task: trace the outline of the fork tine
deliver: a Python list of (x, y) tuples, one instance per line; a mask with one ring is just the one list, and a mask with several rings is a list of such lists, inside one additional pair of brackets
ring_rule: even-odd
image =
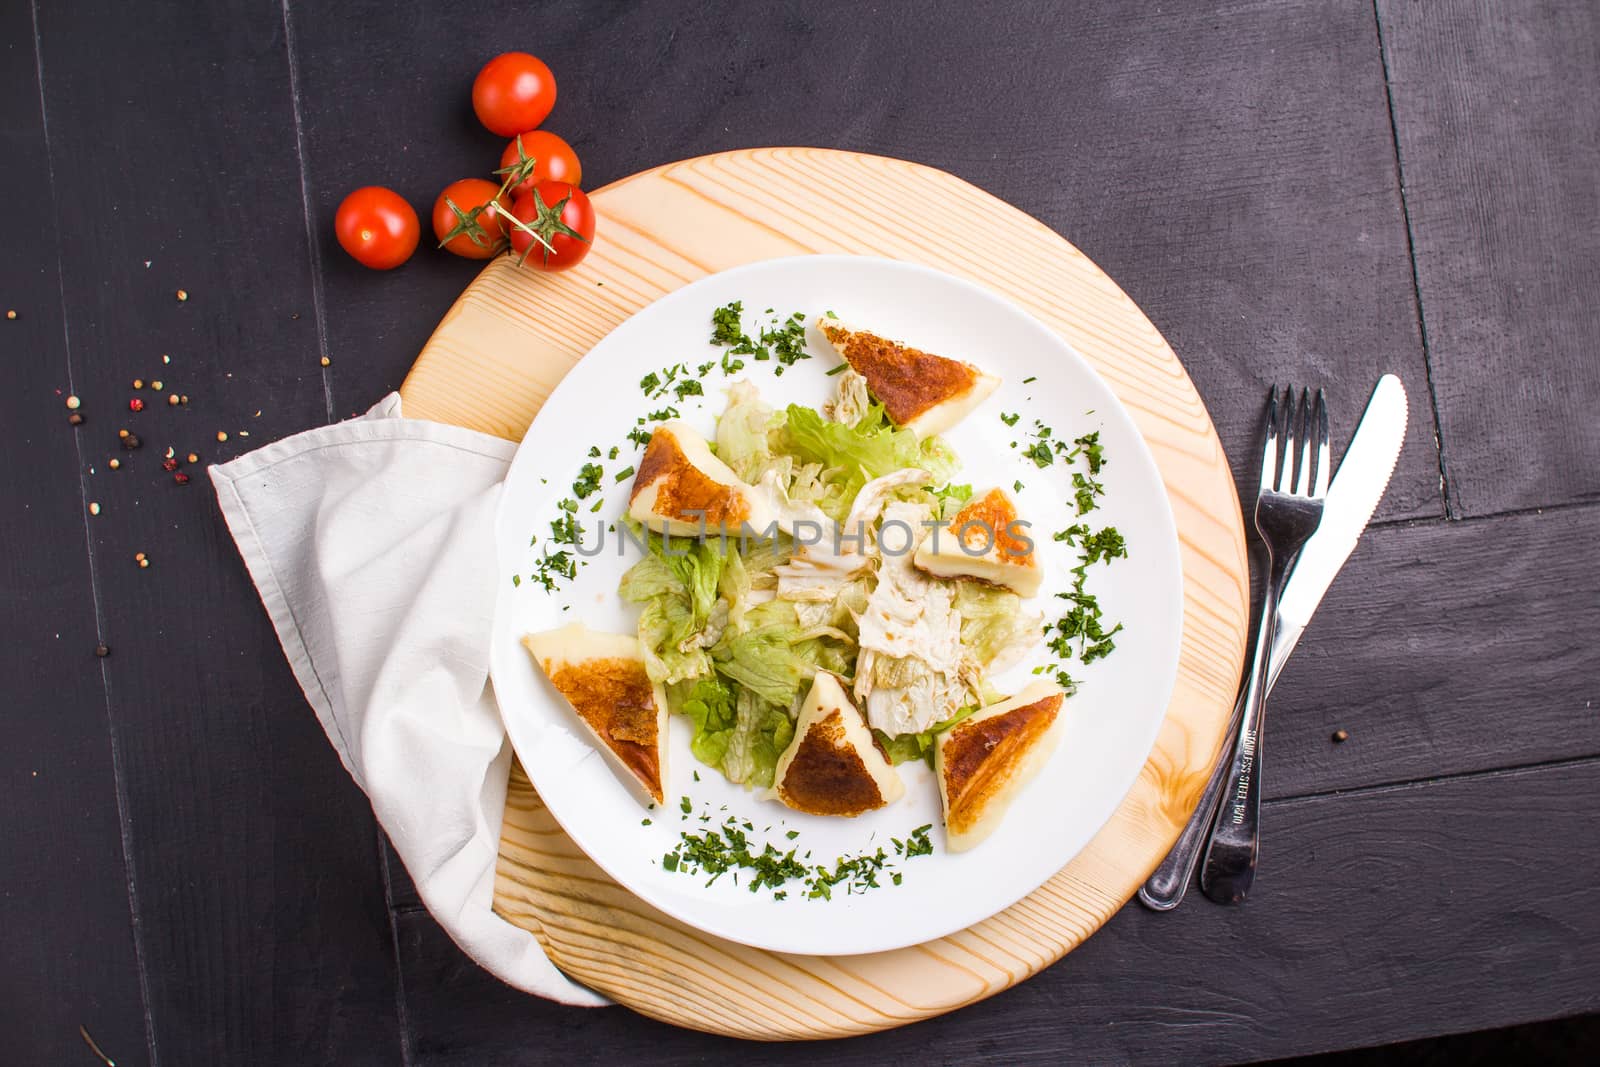
[(1317, 470), (1313, 495), (1319, 499), (1325, 498), (1329, 488), (1331, 473), (1331, 456), (1328, 414), (1323, 390), (1319, 389), (1316, 400), (1317, 424)]
[(1274, 385), (1269, 391), (1268, 403), (1265, 421), (1265, 436), (1260, 484), (1260, 489), (1265, 491), (1274, 489), (1276, 485), (1278, 442), (1278, 413), (1277, 390)]
[(1299, 458), (1296, 467), (1296, 475), (1292, 491), (1300, 496), (1310, 496), (1311, 486), (1313, 443), (1313, 419), (1309, 389), (1303, 387), (1297, 411), (1298, 443)]

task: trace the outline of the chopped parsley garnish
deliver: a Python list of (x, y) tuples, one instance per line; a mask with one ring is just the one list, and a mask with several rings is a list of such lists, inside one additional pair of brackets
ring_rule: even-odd
[(643, 428), (642, 424), (637, 426), (626, 435), (629, 441), (640, 447), (647, 446), (653, 435), (652, 431)]
[(826, 372), (825, 371), (826, 376), (834, 376), (843, 372), (850, 364), (845, 363), (841, 363)]
[(579, 478), (573, 482), (572, 491), (579, 500), (585, 499), (600, 488), (600, 481), (604, 472), (600, 464), (586, 463), (581, 470)]
[(1080, 472), (1073, 472), (1072, 481), (1075, 493), (1076, 512), (1079, 516), (1083, 515), (1097, 507), (1097, 498), (1103, 491), (1103, 487), (1097, 482)]
[(654, 395), (660, 386), (661, 382), (660, 376), (655, 372), (650, 372), (643, 377), (639, 384), (641, 391), (648, 396)]
[(614, 482), (621, 482), (634, 475), (636, 468), (631, 465), (619, 471), (614, 477)]
[(520, 574), (513, 574), (511, 579), (514, 587), (520, 587), (521, 582), (521, 578)]
[[(731, 872), (733, 881), (754, 893), (764, 888), (772, 890), (773, 900), (786, 900), (790, 881), (800, 881), (807, 899), (831, 899), (836, 888), (850, 895), (881, 886), (880, 874), (888, 872), (894, 885), (902, 884), (902, 874), (890, 871), (894, 862), (884, 849), (837, 857), (831, 865), (809, 863), (811, 851), (799, 857), (795, 848), (782, 851), (769, 842), (753, 843), (747, 834), (754, 832), (752, 823), (730, 815), (719, 827), (696, 833), (681, 831), (679, 844), (661, 857), (663, 870), (694, 875), (710, 875), (705, 884), (712, 885), (724, 874)], [(913, 831), (905, 842), (895, 841), (896, 855), (908, 858), (931, 854), (930, 823)], [(686, 819), (693, 806), (686, 796), (681, 803)], [(785, 839), (795, 841), (800, 831), (788, 830)], [(752, 877), (741, 883), (740, 871)], [(710, 822), (710, 815), (702, 815), (700, 822)]]
[[(796, 312), (781, 320), (772, 320), (768, 326), (759, 329), (754, 339), (744, 330), (742, 322), (743, 306), (741, 301), (734, 301), (713, 311), (710, 343), (727, 349), (720, 362), (725, 375), (730, 375), (744, 368), (744, 361), (735, 357), (748, 356), (757, 361), (776, 360), (775, 375), (781, 375), (786, 368), (801, 360), (811, 358), (805, 349), (806, 315)], [(772, 315), (774, 310), (769, 307), (764, 314)]]
[(599, 458), (602, 454), (598, 446), (591, 446), (587, 454), (592, 458)]
[(1000, 420), (1008, 426), (1015, 426), (1020, 419), (1020, 413), (1001, 413)]
[(741, 301), (733, 301), (727, 305), (713, 310), (711, 317), (713, 328), (711, 343), (724, 346), (734, 345), (743, 340), (747, 340), (743, 333), (741, 319), (743, 308)]
[(1014, 481), (1014, 491), (1019, 493), (1023, 491), (1024, 487), (1024, 483), (1019, 479), (1019, 480)]
[(1036, 441), (1031, 447), (1023, 451), (1023, 455), (1033, 461), (1038, 468), (1045, 468), (1050, 466), (1054, 459), (1054, 455), (1049, 446), (1043, 441)]
[(1075, 447), (1067, 457), (1069, 461), (1075, 460), (1081, 453), (1086, 460), (1090, 476), (1098, 474), (1104, 464), (1104, 450), (1099, 440), (1099, 431), (1095, 431), (1074, 439), (1073, 443)]
[(607, 458), (614, 460), (618, 458), (619, 452), (619, 446), (612, 446), (609, 450)]
[(1022, 380), (1024, 384), (1031, 384), (1037, 380), (1037, 376), (1030, 376)]
[(698, 380), (687, 378), (676, 383), (672, 390), (680, 401), (689, 396), (699, 396), (704, 394), (701, 384)]

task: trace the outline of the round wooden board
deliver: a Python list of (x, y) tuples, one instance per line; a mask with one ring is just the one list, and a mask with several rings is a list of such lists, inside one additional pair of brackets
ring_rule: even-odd
[[(1020, 903), (958, 934), (903, 950), (859, 957), (784, 956), (721, 941), (660, 914), (618, 886), (572, 844), (542, 804), (519, 766), (512, 770), (496, 885), (496, 912), (534, 933), (564, 972), (637, 1011), (675, 1024), (735, 1036), (765, 1039), (826, 1038), (877, 1031), (949, 1011), (1008, 988), (1054, 962), (1089, 936), (1125, 903), (1164, 855), (1198, 800), (1233, 703), (1246, 645), (1248, 572), (1240, 509), (1226, 460), (1207, 412), (1175, 354), (1133, 302), (1074, 246), (1033, 218), (947, 173), (904, 161), (829, 150), (791, 148), (723, 153), (672, 164), (624, 179), (592, 194), (599, 220), (596, 246), (582, 265), (562, 275), (542, 275), (499, 257), (471, 283), (431, 337), (401, 389), (407, 416), (445, 421), (517, 440), (565, 372), (612, 328), (656, 298), (707, 274), (759, 260), (805, 253), (864, 254), (917, 262), (963, 276), (1012, 299), (1055, 330), (1098, 370), (1133, 415), (1164, 477), (1179, 532), (1184, 576), (1184, 630), (1177, 684), (1159, 738), (1135, 784), (1109, 823), (1065, 869)], [(981, 220), (985, 240), (972, 240), (972, 220)]]

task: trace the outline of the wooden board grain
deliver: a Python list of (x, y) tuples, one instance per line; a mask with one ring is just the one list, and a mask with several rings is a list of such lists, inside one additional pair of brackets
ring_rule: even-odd
[[(1167, 486), (1180, 534), (1185, 584), (1184, 638), (1173, 701), (1150, 760), (1112, 820), (1068, 867), (1024, 901), (964, 932), (897, 952), (830, 958), (775, 954), (716, 940), (655, 912), (610, 880), (563, 835), (519, 770), (512, 775), (496, 890), (496, 910), (534, 933), (566, 972), (649, 1016), (718, 1033), (770, 1039), (840, 1036), (885, 1029), (977, 1001), (1032, 975), (1078, 944), (1118, 909), (1163, 855), (1195, 802), (1235, 691), (1245, 641), (1247, 570), (1238, 503), (1224, 455), (1203, 405), (1169, 347), (1133, 303), (1081, 253), (1045, 226), (949, 174), (902, 161), (827, 150), (769, 149), (718, 154), (650, 170), (594, 193), (600, 231), (594, 250), (579, 268), (559, 276), (537, 275), (502, 259), (485, 268), (441, 322), (402, 388), (407, 412), (516, 439), (570, 366), (618, 323), (659, 296), (712, 272), (776, 256), (828, 252), (887, 256), (948, 269), (1016, 300), (1070, 342), (1114, 388), (1144, 433)], [(980, 217), (1007, 241), (1004, 256), (976, 249), (952, 219)]]

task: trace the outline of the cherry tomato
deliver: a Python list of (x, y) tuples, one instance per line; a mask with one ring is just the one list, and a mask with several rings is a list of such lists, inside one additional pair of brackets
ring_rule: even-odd
[(480, 121), (490, 130), (504, 137), (535, 129), (546, 119), (555, 104), (557, 90), (553, 74), (542, 60), (524, 52), (509, 52), (498, 56), (485, 65), (476, 77), (472, 91), (473, 107)]
[(357, 189), (345, 197), (336, 212), (335, 231), (339, 243), (357, 261), (370, 268), (384, 270), (395, 268), (406, 262), (414, 252), (420, 238), (420, 225), (415, 211), (406, 200), (387, 187), (370, 186)]
[(498, 176), (508, 178), (521, 163), (525, 169), (518, 174), (524, 178), (511, 189), (514, 196), (527, 195), (538, 182), (549, 180), (565, 182), (575, 186), (581, 186), (581, 164), (570, 144), (556, 134), (541, 129), (520, 134), (509, 142), (502, 154)]
[(580, 189), (566, 182), (546, 181), (536, 185), (529, 195), (519, 197), (512, 203), (511, 214), (528, 227), (528, 231), (508, 222), (508, 232), (513, 252), (524, 262), (544, 271), (561, 271), (573, 267), (586, 256), (591, 246), (595, 229), (595, 216), (589, 199)]
[(476, 259), (490, 259), (505, 247), (504, 225), (499, 213), (504, 205), (497, 199), (500, 187), (489, 181), (477, 178), (458, 180), (446, 187), (435, 201), (432, 212), (433, 233), (444, 249), (463, 258)]

